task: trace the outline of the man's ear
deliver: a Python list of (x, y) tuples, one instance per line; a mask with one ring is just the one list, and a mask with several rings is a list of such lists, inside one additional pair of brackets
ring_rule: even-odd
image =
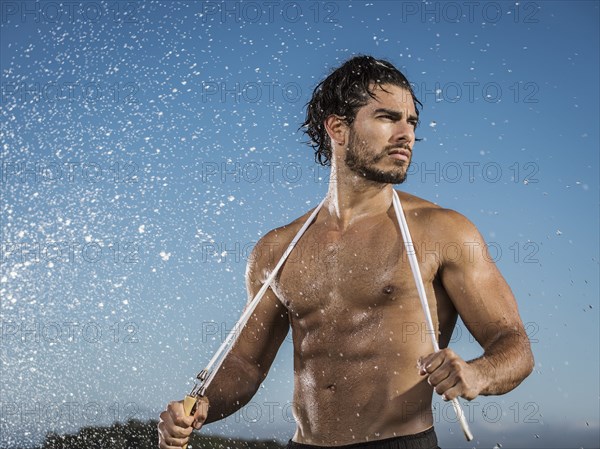
[(343, 117), (333, 114), (325, 119), (324, 124), (326, 130), (332, 142), (332, 148), (334, 142), (341, 145), (345, 145), (346, 141), (348, 126), (345, 122)]

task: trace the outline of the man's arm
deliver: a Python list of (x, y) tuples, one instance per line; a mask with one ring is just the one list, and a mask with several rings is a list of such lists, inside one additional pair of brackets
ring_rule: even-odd
[(461, 245), (471, 249), (462, 253), (461, 257), (443, 260), (440, 271), (442, 284), (466, 326), (484, 350), (484, 355), (467, 363), (448, 348), (421, 360), (421, 375), (429, 374), (428, 381), (446, 401), (461, 396), (471, 401), (478, 395), (496, 395), (503, 394), (515, 388), (531, 373), (534, 363), (529, 340), (524, 329), (513, 294), (488, 253), (486, 244), (474, 225), (459, 213), (447, 210), (438, 210), (437, 214), (443, 214), (442, 241)]
[[(200, 429), (203, 424), (221, 419), (233, 413), (245, 405), (253, 396), (266, 376), (279, 348), (289, 329), (287, 312), (270, 288), (265, 293), (214, 378), (206, 393), (197, 406), (193, 416), (184, 416), (183, 401), (172, 401), (161, 414), (158, 427), (160, 449), (174, 449), (183, 447), (188, 441), (193, 428)], [(252, 252), (246, 271), (246, 282), (248, 293), (248, 301), (252, 300), (263, 284), (269, 269), (274, 266), (271, 248), (279, 248), (277, 233), (272, 231), (260, 240)]]
[[(289, 328), (288, 313), (270, 287), (263, 296), (239, 336), (207, 390), (206, 395), (210, 402), (206, 423), (221, 419), (233, 413), (248, 403), (266, 377), (279, 348), (287, 335)], [(246, 284), (249, 304), (260, 289), (276, 262), (273, 248), (279, 248), (277, 233), (273, 230), (260, 240), (252, 251), (246, 270)]]

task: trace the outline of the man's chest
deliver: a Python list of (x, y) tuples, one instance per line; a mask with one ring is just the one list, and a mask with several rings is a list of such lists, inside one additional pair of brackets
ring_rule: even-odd
[[(413, 301), (417, 293), (404, 242), (397, 226), (393, 222), (373, 223), (351, 229), (343, 233), (331, 231), (318, 226), (309, 229), (296, 246), (287, 260), (274, 287), (280, 299), (297, 318), (316, 313), (325, 313), (334, 308), (339, 310), (344, 308), (367, 311), (381, 306), (392, 305), (407, 307), (407, 311), (419, 306), (418, 301)], [(438, 268), (437, 257), (430, 252), (423, 252), (423, 258), (419, 262), (422, 277), (425, 283), (431, 285)], [(416, 243), (418, 257), (420, 252), (418, 246), (426, 246)]]

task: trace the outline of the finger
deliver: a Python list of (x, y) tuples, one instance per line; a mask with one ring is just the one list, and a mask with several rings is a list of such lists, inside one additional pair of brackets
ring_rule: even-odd
[(440, 395), (444, 396), (448, 390), (455, 387), (459, 387), (457, 377), (450, 375), (438, 383), (434, 385), (435, 392)]
[(440, 351), (440, 352), (432, 354), (426, 357), (422, 361), (422, 365), (420, 371), (420, 375), (424, 375), (428, 373), (431, 373), (437, 369), (444, 363), (445, 358), (445, 354)]
[(159, 449), (182, 449), (182, 446), (176, 447), (178, 446), (174, 446), (168, 445), (163, 441), (161, 440), (159, 443)]
[(442, 382), (449, 378), (451, 375), (451, 370), (448, 369), (448, 367), (442, 364), (434, 371), (427, 377), (427, 381), (432, 387), (436, 387)]
[(427, 370), (430, 374), (428, 378), (429, 385), (435, 386), (439, 384), (446, 379), (455, 374), (461, 370), (461, 364), (460, 360), (446, 356), (441, 364), (437, 365), (438, 360), (437, 359), (429, 365)]
[(454, 399), (459, 397), (461, 394), (461, 388), (457, 385), (454, 386), (444, 391), (442, 395), (442, 400), (446, 401), (450, 401)]
[(159, 449), (181, 449), (189, 440), (189, 438), (183, 439), (175, 439), (167, 437), (161, 435), (159, 439)]
[(179, 427), (186, 429), (192, 426), (194, 420), (194, 416), (186, 416), (183, 409), (183, 401), (171, 402), (167, 408), (171, 417), (173, 424)]
[(178, 438), (186, 438), (191, 434), (193, 430), (191, 425), (184, 428), (178, 425), (174, 422), (173, 417), (171, 413), (167, 411), (163, 411), (160, 416), (160, 421), (158, 426), (160, 431), (167, 436)]
[(419, 368), (419, 369), (423, 366), (423, 362), (426, 358), (430, 356), (431, 354), (426, 355), (428, 356), (420, 356), (417, 361), (417, 368)]
[(419, 374), (423, 375), (427, 374), (425, 367), (425, 366), (429, 364), (434, 353), (430, 354), (426, 355), (428, 356), (420, 356), (417, 362), (417, 367), (419, 371)]
[(195, 412), (193, 416), (194, 420), (193, 425), (196, 430), (199, 430), (202, 426), (206, 419), (208, 414), (209, 402), (208, 398), (204, 397), (200, 397), (197, 402)]
[(167, 436), (163, 436), (165, 437), (161, 440), (165, 443), (165, 445), (168, 449), (175, 448), (180, 449), (186, 444), (189, 442), (189, 438), (175, 438)]
[(190, 438), (175, 438), (169, 434), (169, 430), (164, 421), (160, 421), (158, 425), (159, 443), (159, 448), (164, 449), (181, 449), (187, 442)]

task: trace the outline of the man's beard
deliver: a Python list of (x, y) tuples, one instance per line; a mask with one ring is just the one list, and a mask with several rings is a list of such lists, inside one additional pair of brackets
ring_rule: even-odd
[[(350, 130), (348, 146), (345, 158), (345, 162), (349, 169), (367, 179), (379, 183), (398, 184), (403, 183), (406, 179), (410, 161), (409, 162), (386, 171), (375, 168), (376, 164), (385, 157), (389, 157), (388, 153), (394, 146), (387, 149), (381, 153), (376, 154), (360, 136), (354, 130)], [(408, 146), (400, 145), (396, 147), (408, 148)]]

